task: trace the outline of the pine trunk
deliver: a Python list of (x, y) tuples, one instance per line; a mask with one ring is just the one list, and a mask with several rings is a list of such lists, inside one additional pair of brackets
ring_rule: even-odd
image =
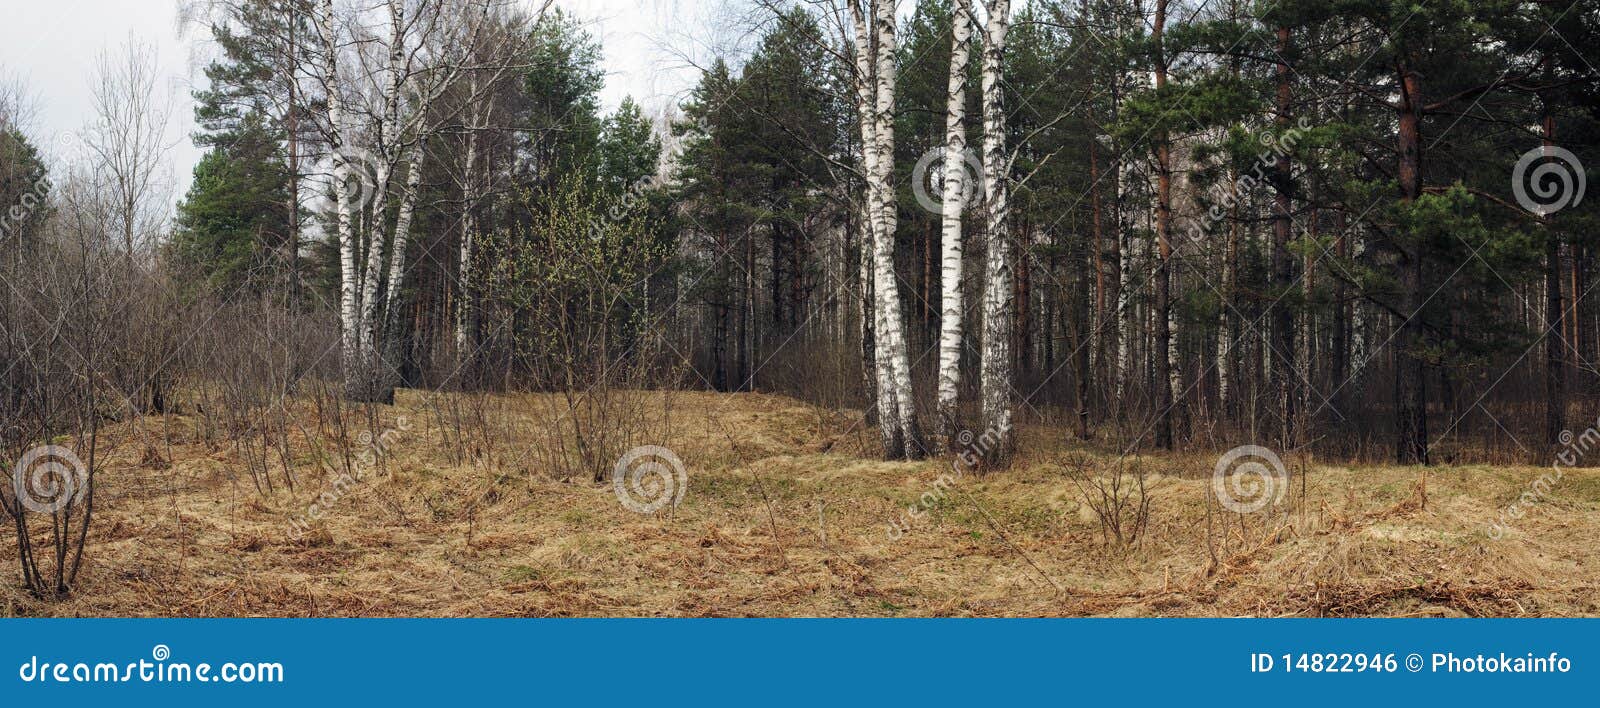
[[(1272, 259), (1273, 302), (1272, 331), (1273, 336), (1272, 375), (1280, 426), (1280, 441), (1286, 448), (1294, 445), (1294, 414), (1297, 385), (1295, 363), (1295, 332), (1293, 312), (1285, 301), (1291, 286), (1293, 262), (1290, 252), (1292, 195), (1292, 166), (1288, 154), (1279, 154), (1275, 161), (1272, 182), (1275, 193), (1272, 217), (1273, 246)], [(1290, 67), (1281, 59), (1277, 65), (1276, 108), (1276, 124), (1281, 133), (1289, 125)], [(1288, 28), (1278, 28), (1278, 54), (1281, 58), (1288, 49), (1289, 33)]]
[[(1401, 295), (1400, 309), (1404, 318), (1399, 324), (1395, 354), (1396, 458), (1399, 464), (1428, 464), (1426, 366), (1422, 355), (1426, 342), (1421, 321), (1423, 268), (1421, 244), (1413, 244), (1407, 249), (1402, 249), (1399, 276)], [(1403, 66), (1399, 72), (1401, 102), (1398, 107), (1399, 179), (1402, 201), (1413, 202), (1422, 195), (1421, 159), (1422, 151), (1420, 77), (1413, 71)]]

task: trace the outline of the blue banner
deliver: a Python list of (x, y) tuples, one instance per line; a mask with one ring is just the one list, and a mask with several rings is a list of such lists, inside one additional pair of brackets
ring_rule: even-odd
[(970, 620), (593, 619), (589, 620), (0, 620), (5, 676), (0, 686), (5, 705), (98, 705), (214, 703), (225, 706), (323, 704), (353, 699), (355, 705), (450, 705), (472, 695), (518, 704), (877, 705), (1075, 705), (1087, 702), (1243, 704), (1282, 700), (1292, 705), (1349, 705), (1352, 698), (1425, 706), (1571, 698), (1590, 705), (1594, 696), (1599, 625), (1591, 620), (1209, 620), (1188, 619)]

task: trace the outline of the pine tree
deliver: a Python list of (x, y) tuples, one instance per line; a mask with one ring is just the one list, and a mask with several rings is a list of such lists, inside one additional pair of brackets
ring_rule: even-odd
[(257, 113), (233, 129), (227, 143), (215, 143), (194, 168), (194, 180), (184, 200), (178, 206), (177, 227), (170, 246), (176, 263), (194, 275), (184, 280), (187, 285), (201, 285), (228, 298), (243, 289), (256, 293), (293, 290), (296, 272), (289, 252), (297, 246), (290, 224), (290, 185), (278, 140)]
[[(298, 302), (303, 286), (302, 232), (305, 215), (301, 207), (303, 178), (316, 141), (311, 101), (301, 86), (301, 77), (312, 62), (317, 39), (311, 25), (312, 5), (308, 0), (284, 0), (267, 3), (223, 3), (215, 6), (209, 32), (222, 54), (205, 67), (207, 86), (194, 92), (196, 122), (200, 128), (193, 139), (220, 163), (228, 153), (249, 161), (255, 172), (216, 164), (204, 178), (255, 182), (249, 188), (234, 193), (220, 186), (208, 195), (190, 195), (206, 202), (215, 215), (234, 210), (255, 229), (254, 233), (229, 228), (204, 234), (192, 230), (222, 225), (215, 219), (195, 217), (188, 237), (210, 242), (214, 253), (245, 254), (266, 247), (278, 264), (258, 264), (286, 272), (288, 299)], [(242, 284), (236, 272), (211, 283), (226, 289)], [(281, 208), (268, 208), (257, 200), (269, 194), (282, 200)], [(223, 270), (238, 269), (238, 262), (220, 266)], [(269, 176), (281, 186), (260, 183)]]

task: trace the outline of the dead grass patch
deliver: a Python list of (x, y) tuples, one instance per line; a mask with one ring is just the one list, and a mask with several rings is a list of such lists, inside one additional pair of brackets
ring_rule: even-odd
[[(1063, 431), (1025, 430), (1034, 448), (1011, 471), (964, 477), (895, 539), (889, 528), (949, 466), (949, 460), (887, 464), (870, 458), (871, 433), (854, 431), (855, 412), (821, 410), (784, 397), (753, 394), (675, 393), (664, 440), (689, 467), (689, 489), (681, 507), (646, 517), (619, 505), (609, 486), (538, 470), (520, 450), (536, 438), (496, 440), (492, 454), (461, 456), (419, 392), (402, 392), (396, 407), (381, 410), (381, 422), (405, 416), (414, 424), (373, 476), (341, 497), (308, 532), (291, 539), (288, 523), (334, 481), (309, 440), (292, 441), (304, 464), (296, 490), (257, 495), (228, 446), (208, 447), (189, 418), (144, 427), (167, 432), (156, 456), (145, 445), (121, 445), (102, 473), (98, 516), (77, 594), (61, 603), (31, 599), (9, 576), (0, 596), (0, 613), (23, 616), (1292, 616), (1528, 616), (1600, 614), (1600, 566), (1592, 546), (1600, 515), (1600, 475), (1575, 469), (1500, 541), (1488, 538), (1489, 524), (1543, 469), (1470, 467), (1429, 469), (1424, 496), (1420, 469), (1309, 464), (1281, 508), (1250, 516), (1221, 513), (1206, 501), (1214, 455), (1141, 456), (1154, 495), (1143, 535), (1133, 545), (1104, 542), (1096, 515), (1059, 459), (1069, 452), (1109, 466), (1115, 451), (1036, 449), (1068, 438)], [(498, 415), (515, 416), (548, 403), (536, 396), (503, 396), (494, 403)], [(0, 547), (0, 567), (15, 570), (14, 547)], [(513, 419), (497, 429), (525, 430)]]

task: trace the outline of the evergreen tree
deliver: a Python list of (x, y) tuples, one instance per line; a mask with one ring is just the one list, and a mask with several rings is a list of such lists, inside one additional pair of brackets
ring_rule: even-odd
[(575, 172), (595, 175), (596, 150), (602, 130), (598, 94), (604, 83), (600, 45), (578, 20), (559, 8), (541, 17), (532, 30), (522, 103), (517, 113), (527, 132), (525, 181), (541, 189), (550, 187), (558, 177)]
[[(299, 297), (304, 277), (301, 264), (302, 232), (301, 184), (316, 139), (312, 116), (317, 108), (299, 84), (303, 66), (310, 63), (315, 37), (309, 22), (310, 4), (307, 0), (275, 0), (271, 2), (226, 3), (216, 6), (210, 25), (211, 37), (222, 53), (205, 67), (206, 86), (195, 91), (196, 145), (208, 148), (207, 157), (197, 166), (189, 196), (180, 207), (180, 234), (174, 251), (204, 282), (228, 292), (250, 280), (256, 289), (273, 280), (272, 271), (286, 275), (283, 290), (291, 300)], [(275, 207), (262, 202), (268, 197), (281, 200)]]
[(621, 192), (633, 188), (656, 173), (662, 150), (660, 139), (655, 135), (653, 125), (630, 96), (624, 99), (617, 111), (604, 120), (597, 147), (597, 171), (603, 188), (615, 192)]
[(719, 58), (703, 75), (684, 106), (683, 119), (673, 125), (673, 133), (684, 141), (677, 163), (675, 198), (683, 205), (692, 252), (703, 255), (693, 269), (701, 275), (694, 296), (713, 309), (709, 353), (712, 386), (721, 391), (743, 388), (750, 375), (750, 341), (742, 334), (749, 329), (749, 283), (739, 275), (745, 271), (730, 261), (745, 257), (755, 212), (745, 191), (753, 182), (753, 164), (746, 154), (751, 143), (741, 132), (745, 126), (737, 120), (735, 93), (741, 87), (726, 62)]
[(31, 247), (39, 229), (49, 215), (49, 198), (52, 186), (47, 169), (37, 150), (20, 130), (6, 126), (0, 121), (0, 205), (6, 205), (0, 212), (0, 252), (21, 252)]
[(258, 114), (252, 114), (232, 130), (229, 142), (213, 144), (195, 168), (193, 183), (178, 209), (177, 226), (170, 247), (176, 263), (194, 275), (184, 282), (230, 296), (242, 288), (258, 293), (291, 285), (282, 277), (288, 274), (291, 242), (287, 226), (288, 182), (278, 143)]

